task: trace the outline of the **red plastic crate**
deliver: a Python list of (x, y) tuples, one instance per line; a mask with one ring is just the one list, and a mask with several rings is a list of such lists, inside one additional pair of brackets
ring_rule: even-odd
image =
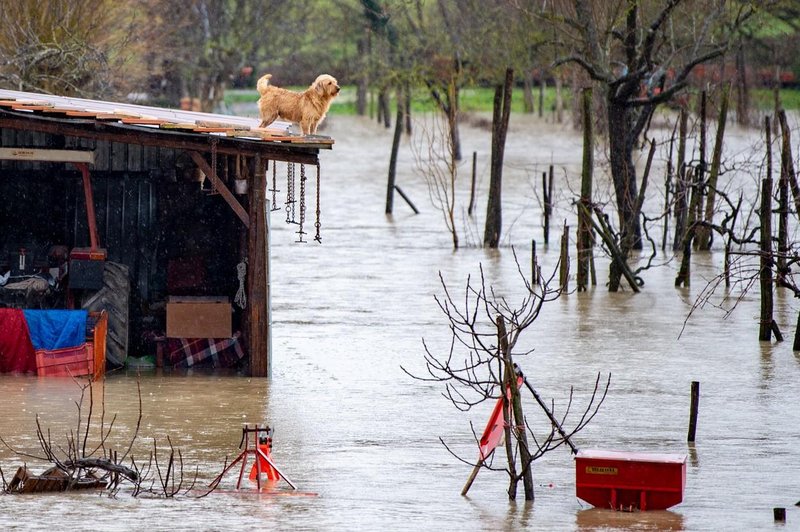
[(94, 351), (92, 344), (87, 343), (80, 346), (49, 351), (41, 350), (36, 350), (37, 376), (74, 376), (93, 375), (95, 370)]
[(609, 508), (617, 510), (663, 510), (682, 502), (686, 479), (686, 455), (593, 450), (580, 450), (576, 456), (576, 493), (579, 498), (599, 508)]
[(35, 353), (38, 376), (80, 376), (89, 375), (96, 380), (103, 376), (105, 372), (106, 341), (108, 322), (108, 316), (106, 311), (90, 312), (87, 321), (88, 335), (86, 343), (81, 346), (48, 351), (39, 349)]

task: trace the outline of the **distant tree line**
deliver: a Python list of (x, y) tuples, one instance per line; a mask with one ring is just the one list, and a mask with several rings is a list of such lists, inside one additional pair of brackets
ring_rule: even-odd
[[(687, 106), (685, 92), (693, 84), (735, 84), (737, 119), (749, 121), (749, 89), (755, 81), (772, 78), (773, 86), (792, 81), (800, 72), (800, 6), (796, 0), (618, 0), (553, 0), (546, 2), (515, 0), (203, 0), (170, 1), (166, 0), (30, 0), (3, 3), (4, 24), (0, 26), (0, 87), (104, 98), (146, 96), (150, 102), (173, 106), (189, 101), (197, 110), (214, 111), (230, 86), (253, 87), (259, 75), (268, 71), (279, 85), (307, 84), (321, 73), (331, 73), (343, 84), (355, 85), (358, 113), (374, 110), (379, 121), (390, 127), (390, 100), (397, 101), (397, 127), (407, 119), (412, 95), (424, 92), (445, 118), (451, 159), (462, 159), (459, 137), (460, 93), (467, 86), (481, 85), (495, 88), (492, 136), (492, 170), (484, 245), (498, 247), (501, 226), (500, 205), (502, 158), (512, 88), (522, 86), (527, 111), (534, 112), (534, 84), (553, 80), (557, 90), (563, 82), (572, 85), (574, 116), (581, 88), (594, 86), (597, 130), (607, 135), (617, 211), (620, 257), (642, 247), (641, 199), (634, 158), (658, 105)], [(621, 272), (617, 272), (610, 286), (617, 286)]]
[[(716, 41), (735, 29), (735, 44), (722, 60), (735, 69), (741, 53), (753, 83), (773, 82), (791, 85), (800, 78), (800, 5), (793, 0), (708, 2), (643, 0), (620, 2), (558, 0), (554, 2), (528, 2), (520, 0), (251, 0), (127, 0), (30, 0), (3, 3), (4, 24), (0, 28), (0, 87), (96, 97), (124, 97), (130, 94), (148, 94), (165, 105), (177, 105), (182, 97), (199, 98), (205, 111), (214, 107), (229, 87), (253, 87), (259, 74), (270, 71), (284, 85), (304, 85), (322, 71), (335, 75), (342, 83), (359, 86), (359, 110), (365, 114), (370, 91), (378, 101), (403, 84), (425, 88), (444, 111), (457, 106), (458, 90), (467, 85), (493, 86), (504, 79), (506, 68), (514, 68), (517, 85), (525, 88), (527, 110), (534, 111), (533, 85), (541, 80), (570, 79), (576, 74), (567, 67), (554, 69), (568, 39), (575, 38), (576, 5), (607, 25), (596, 30), (608, 32), (634, 6), (645, 17), (667, 5), (682, 16), (670, 18), (663, 28), (672, 44), (689, 35), (686, 30), (700, 31), (711, 15), (721, 10), (729, 13), (749, 7), (760, 12), (755, 22), (732, 28), (730, 15), (707, 28)], [(717, 79), (720, 63), (706, 65), (694, 75), (700, 83)], [(600, 34), (599, 41), (613, 40), (613, 33)]]

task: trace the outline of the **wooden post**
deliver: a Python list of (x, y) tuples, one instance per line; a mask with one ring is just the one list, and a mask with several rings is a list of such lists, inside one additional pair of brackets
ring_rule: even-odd
[(682, 107), (679, 117), (679, 129), (678, 146), (676, 166), (677, 170), (677, 177), (674, 196), (675, 206), (675, 231), (673, 239), (673, 251), (680, 250), (685, 236), (688, 204), (688, 188), (686, 157), (686, 143), (688, 132), (688, 113)]
[(393, 193), (395, 189), (397, 158), (398, 158), (399, 146), (403, 128), (403, 115), (402, 94), (398, 89), (397, 100), (397, 112), (389, 165), (388, 176), (385, 210), (385, 214), (392, 214), (393, 210)]
[(593, 239), (591, 221), (585, 218), (591, 215), (590, 207), (592, 200), (593, 158), (594, 143), (593, 135), (592, 90), (590, 86), (583, 90), (583, 157), (580, 201), (586, 208), (578, 210), (577, 261), (577, 291), (586, 291), (588, 287), (589, 274), (591, 267)]
[(669, 150), (666, 165), (665, 185), (664, 190), (665, 199), (664, 204), (664, 211), (665, 215), (662, 236), (661, 250), (665, 252), (669, 226), (669, 217), (671, 213), (670, 204), (670, 196), (672, 185), (672, 180), (674, 172), (673, 159), (673, 155), (675, 144), (675, 135), (678, 123), (676, 122), (670, 139)]
[[(723, 90), (714, 147), (707, 185), (707, 194), (705, 208), (704, 221), (708, 224), (712, 224), (716, 197), (716, 191), (721, 165), (723, 139), (725, 130), (728, 107), (730, 92), (730, 84), (726, 84)], [(698, 249), (705, 250), (709, 250), (713, 239), (710, 225), (704, 225), (698, 229), (697, 242)]]
[(462, 489), (461, 494), (462, 496), (466, 496), (474, 481), (476, 477), (484, 463), (484, 459), (480, 459), (473, 469), (467, 481)]
[(472, 162), (471, 187), (469, 206), (468, 207), (468, 216), (472, 216), (474, 207), (475, 196), (476, 182), (476, 164), (477, 152), (473, 151)]
[[(698, 221), (702, 219), (702, 194), (704, 190), (705, 175), (707, 170), (706, 152), (707, 142), (707, 92), (702, 90), (700, 102), (700, 123), (699, 160), (695, 169), (694, 180), (695, 187), (692, 192), (692, 203), (690, 203), (690, 216), (691, 220), (689, 224), (691, 226), (693, 221)], [(696, 228), (691, 229), (696, 235)]]
[(252, 182), (249, 189), (249, 215), (250, 225), (248, 233), (247, 320), (248, 327), (247, 342), (250, 361), (251, 377), (268, 377), (271, 370), (269, 362), (270, 355), (269, 350), (270, 324), (268, 277), (268, 256), (269, 256), (266, 213), (266, 176), (265, 161), (257, 154), (253, 161), (254, 169)]
[(691, 386), (691, 395), (690, 416), (688, 436), (687, 440), (690, 442), (695, 442), (696, 429), (698, 412), (699, 398), (699, 393), (700, 383), (697, 381), (692, 381)]
[(496, 321), (500, 351), (504, 361), (505, 378), (504, 387), (509, 390), (511, 396), (510, 401), (514, 419), (514, 434), (519, 445), (525, 500), (534, 500), (534, 490), (532, 474), (532, 461), (527, 438), (527, 427), (525, 423), (520, 394), (517, 384), (517, 377), (508, 343), (507, 333), (503, 317), (498, 315)]
[(568, 292), (569, 265), (569, 227), (565, 222), (561, 239), (561, 247), (560, 260), (559, 277), (560, 289), (565, 292)]
[(542, 176), (543, 189), (544, 211), (544, 242), (546, 246), (549, 245), (549, 239), (550, 217), (552, 213), (552, 202), (554, 170), (553, 165), (550, 165), (549, 170), (549, 177), (547, 173), (543, 173)]
[(782, 143), (781, 154), (781, 169), (779, 183), (779, 216), (777, 273), (776, 282), (777, 286), (785, 286), (786, 282), (787, 264), (786, 258), (789, 246), (788, 242), (789, 188), (793, 190), (796, 210), (800, 213), (800, 192), (796, 192), (797, 186), (791, 146), (790, 130), (786, 121), (785, 111), (781, 110), (778, 116), (781, 128)]
[(536, 241), (532, 239), (531, 244), (532, 248), (531, 263), (531, 288), (534, 286), (539, 285), (540, 269), (538, 265), (538, 261), (536, 253)]
[(545, 246), (549, 245), (549, 224), (550, 206), (550, 202), (548, 192), (547, 172), (543, 172), (542, 175), (543, 203), (544, 227), (543, 226), (544, 234), (544, 242)]
[(682, 245), (683, 251), (680, 269), (675, 281), (675, 287), (679, 287), (682, 285), (687, 288), (690, 286), (690, 281), (692, 244), (695, 234), (695, 225), (697, 209), (701, 197), (700, 165), (692, 171), (694, 171), (692, 182), (690, 205), (688, 211), (688, 225), (683, 237)]
[(779, 117), (782, 131), (785, 131), (785, 139), (782, 133), (782, 143), (788, 156), (784, 161), (782, 158), (782, 165), (786, 164), (786, 175), (788, 176), (789, 186), (792, 192), (793, 200), (796, 214), (800, 214), (800, 185), (797, 180), (797, 175), (795, 171), (794, 158), (792, 154), (791, 141), (791, 130), (786, 122), (786, 116), (785, 111), (781, 111)]
[(796, 325), (795, 335), (793, 345), (793, 351), (800, 351), (800, 313), (798, 313), (798, 317)]
[(414, 212), (415, 214), (419, 214), (420, 212), (416, 207), (414, 204), (407, 195), (403, 192), (399, 186), (395, 185), (394, 188), (406, 202)]
[(767, 152), (767, 161), (766, 176), (762, 181), (760, 215), (761, 219), (760, 240), (760, 293), (761, 299), (759, 341), (771, 341), (773, 310), (773, 281), (772, 268), (773, 264), (772, 245), (772, 198), (771, 194), (772, 188), (771, 125), (768, 115), (765, 119), (765, 128)]

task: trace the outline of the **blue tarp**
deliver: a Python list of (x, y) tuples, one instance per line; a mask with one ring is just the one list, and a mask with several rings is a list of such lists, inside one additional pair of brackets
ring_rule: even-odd
[(84, 310), (24, 310), (25, 318), (29, 329), (31, 342), (36, 350), (42, 349), (49, 350), (80, 346), (86, 342), (86, 326), (88, 311)]

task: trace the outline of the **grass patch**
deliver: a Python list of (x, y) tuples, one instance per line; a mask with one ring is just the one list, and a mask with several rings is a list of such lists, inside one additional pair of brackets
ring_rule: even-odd
[[(461, 110), (465, 112), (492, 112), (494, 93), (494, 88), (470, 87), (461, 90), (460, 99)], [(356, 88), (352, 86), (344, 86), (330, 108), (329, 115), (356, 115)], [(437, 110), (437, 105), (428, 91), (419, 89), (414, 92), (412, 99), (412, 112), (417, 113)], [(229, 105), (239, 103), (255, 103), (258, 99), (258, 92), (253, 89), (230, 89), (225, 92), (225, 103)], [(753, 89), (752, 94), (753, 105), (760, 109), (767, 110), (773, 107), (773, 94), (771, 89)], [(779, 93), (784, 108), (788, 110), (800, 110), (800, 90), (784, 89)], [(523, 94), (521, 90), (515, 89), (512, 94), (511, 112), (520, 113), (524, 110)], [(545, 112), (550, 112), (555, 106), (555, 88), (549, 87), (544, 90), (543, 101)], [(571, 97), (569, 89), (564, 88), (562, 92), (562, 99), (567, 106)], [(533, 93), (535, 107), (538, 111), (540, 94), (537, 87)], [(368, 98), (368, 104), (374, 108), (376, 97)], [(292, 90), (302, 91), (306, 87), (288, 87)], [(394, 112), (396, 102), (392, 98), (392, 112)]]

